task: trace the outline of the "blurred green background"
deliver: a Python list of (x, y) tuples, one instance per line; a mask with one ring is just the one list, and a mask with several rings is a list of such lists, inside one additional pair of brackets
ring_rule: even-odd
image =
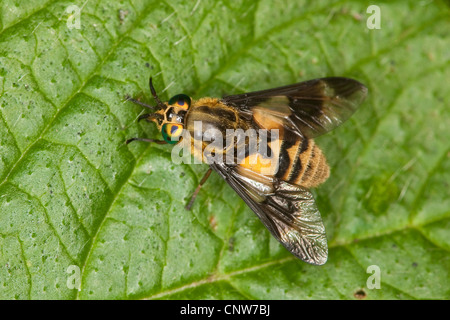
[[(450, 37), (449, 2), (439, 1), (221, 1), (207, 0), (183, 1), (1, 1), (0, 5), (0, 299), (450, 299), (450, 138), (450, 89)], [(332, 177), (314, 193), (326, 227), (330, 250), (329, 261), (322, 267), (308, 265), (295, 258), (276, 241), (242, 200), (215, 173), (204, 186), (191, 212), (183, 208), (208, 166), (204, 165), (173, 165), (169, 147), (141, 143), (123, 144), (130, 136), (161, 138), (154, 125), (136, 122), (143, 109), (123, 100), (127, 94), (153, 104), (147, 82), (151, 75), (162, 99), (181, 92), (196, 98), (259, 90), (326, 76), (344, 76), (358, 79), (370, 89), (368, 99), (347, 123), (316, 141), (328, 157)], [(368, 29), (368, 5), (377, 5), (380, 10), (380, 29)], [(379, 267), (381, 289), (370, 289), (370, 265)]]

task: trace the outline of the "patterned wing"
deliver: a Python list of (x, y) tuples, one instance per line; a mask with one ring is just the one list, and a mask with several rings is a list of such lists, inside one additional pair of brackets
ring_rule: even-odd
[(367, 95), (367, 88), (359, 82), (353, 79), (338, 77), (330, 77), (307, 81), (282, 87), (247, 93), (227, 96), (222, 99), (223, 103), (234, 106), (239, 109), (243, 117), (251, 118), (253, 113), (259, 111), (278, 119), (279, 124), (287, 127), (298, 135), (313, 138), (334, 129), (349, 118), (363, 101)]
[(255, 213), (276, 239), (294, 255), (307, 263), (318, 265), (323, 265), (327, 260), (328, 251), (324, 225), (312, 194), (308, 189), (283, 181), (275, 180), (261, 176), (259, 180), (249, 178), (239, 173), (236, 167), (221, 163), (214, 163), (210, 166), (222, 176)]

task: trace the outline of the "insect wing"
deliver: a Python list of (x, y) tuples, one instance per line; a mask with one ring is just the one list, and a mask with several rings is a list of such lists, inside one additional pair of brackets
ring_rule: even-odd
[(214, 163), (210, 166), (222, 176), (255, 213), (276, 239), (295, 256), (308, 263), (316, 265), (322, 265), (327, 261), (328, 251), (327, 242), (324, 225), (312, 194), (308, 189), (282, 181), (277, 181), (272, 188), (266, 188), (266, 184), (244, 178), (236, 171), (234, 167), (221, 163)]
[(278, 117), (278, 121), (298, 135), (313, 138), (334, 129), (349, 118), (367, 96), (367, 88), (356, 80), (340, 77), (330, 77), (307, 81), (282, 87), (247, 93), (227, 96), (222, 99), (223, 103), (234, 106), (239, 109), (243, 117), (249, 117), (258, 107), (271, 116)]

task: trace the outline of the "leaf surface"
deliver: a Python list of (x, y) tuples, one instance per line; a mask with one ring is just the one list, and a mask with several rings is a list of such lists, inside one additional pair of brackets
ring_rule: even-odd
[[(381, 29), (369, 30), (366, 25), (368, 2), (354, 1), (256, 1), (70, 1), (7, 1), (0, 3), (0, 298), (12, 299), (354, 299), (362, 289), (367, 299), (450, 299), (450, 150), (449, 129), (450, 29), (448, 2), (380, 2)], [(174, 165), (170, 147), (135, 142), (125, 146), (125, 140), (132, 137), (161, 138), (154, 125), (135, 121), (145, 110), (124, 100), (127, 94), (153, 104), (147, 83), (150, 76), (163, 99), (182, 92), (196, 98), (259, 90), (325, 76), (345, 76), (357, 79), (369, 87), (369, 98), (347, 123), (316, 141), (330, 160), (331, 178), (314, 192), (327, 229), (330, 253), (326, 266), (310, 266), (295, 258), (275, 240), (246, 205), (217, 175), (212, 175), (200, 193), (191, 212), (183, 208), (208, 166), (191, 164)], [(377, 266), (381, 273), (381, 289), (370, 289), (369, 266)], [(73, 4), (81, 8), (80, 29), (70, 28), (74, 15), (65, 10)], [(73, 281), (79, 274), (80, 290), (73, 289)]]

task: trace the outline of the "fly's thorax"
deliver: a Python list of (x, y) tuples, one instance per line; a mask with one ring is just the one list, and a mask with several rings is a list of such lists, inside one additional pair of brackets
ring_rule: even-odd
[[(244, 125), (245, 125), (239, 118), (237, 110), (222, 103), (219, 99), (207, 97), (194, 101), (186, 117), (185, 127), (194, 138), (204, 134), (205, 132), (213, 130), (219, 130), (225, 137), (226, 129), (237, 129)], [(194, 124), (199, 121), (202, 122), (202, 132), (195, 132)]]
[(237, 110), (222, 103), (219, 99), (206, 97), (193, 102), (185, 120), (185, 128), (191, 136), (192, 144), (196, 146), (195, 148), (203, 150), (209, 146), (210, 148), (215, 147), (214, 154), (218, 153), (223, 154), (227, 145), (226, 138), (230, 130), (247, 129), (248, 125), (240, 119)]

